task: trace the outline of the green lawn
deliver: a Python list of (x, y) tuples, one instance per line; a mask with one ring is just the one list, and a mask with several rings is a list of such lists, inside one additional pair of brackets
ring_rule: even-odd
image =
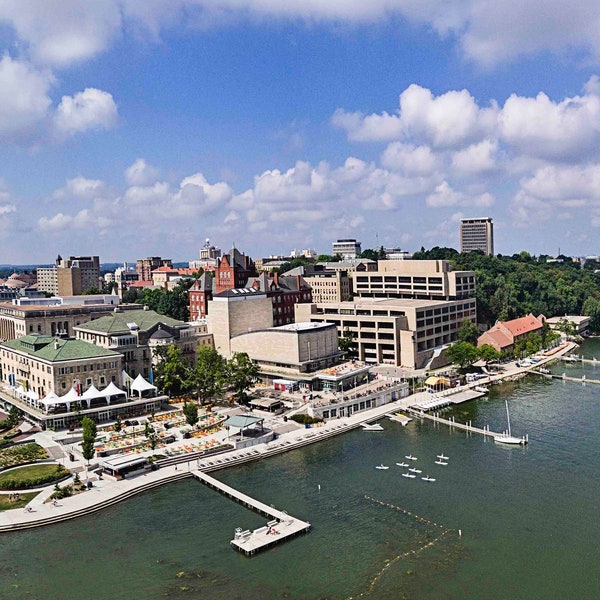
[(0, 473), (0, 489), (7, 490), (16, 490), (42, 486), (55, 482), (69, 474), (69, 471), (62, 465), (45, 463), (26, 466), (21, 468)]
[(9, 494), (0, 494), (0, 511), (21, 508), (25, 507), (39, 492), (28, 492), (26, 493), (20, 493), (20, 497), (18, 501), (9, 501)]

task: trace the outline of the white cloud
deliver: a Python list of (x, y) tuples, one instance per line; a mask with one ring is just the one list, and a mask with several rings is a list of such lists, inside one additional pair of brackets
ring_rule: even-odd
[(388, 141), (401, 138), (402, 132), (402, 123), (400, 119), (397, 115), (391, 115), (386, 112), (379, 114), (365, 115), (359, 112), (348, 113), (342, 109), (337, 109), (332, 118), (332, 125), (347, 132), (348, 139), (352, 141)]
[(497, 163), (496, 154), (498, 150), (498, 144), (497, 140), (491, 140), (487, 139), (483, 141), (472, 145), (465, 149), (454, 153), (452, 157), (452, 166), (458, 171), (467, 174), (478, 174), (492, 171), (497, 168)]
[(435, 188), (434, 192), (426, 198), (426, 206), (433, 208), (440, 208), (454, 206), (458, 206), (487, 208), (493, 205), (495, 201), (494, 197), (490, 193), (486, 192), (480, 194), (472, 195), (459, 191), (455, 190), (445, 181)]
[(404, 127), (405, 134), (417, 141), (427, 143), (435, 147), (446, 148), (461, 148), (493, 133), (496, 127), (497, 115), (497, 108), (495, 104), (488, 108), (480, 108), (467, 90), (449, 91), (439, 96), (435, 97), (430, 90), (412, 83), (400, 96), (400, 112)]
[(117, 123), (117, 107), (110, 93), (94, 88), (88, 88), (72, 96), (63, 96), (54, 116), (54, 125), (58, 136), (66, 136), (96, 129), (109, 129)]
[(33, 134), (39, 125), (47, 116), (51, 102), (48, 92), (53, 80), (52, 76), (48, 73), (38, 71), (26, 62), (13, 59), (5, 54), (0, 61), (0, 142), (6, 142), (19, 141)]
[(118, 2), (110, 0), (99, 2), (82, 2), (78, 0), (61, 0), (57, 2), (41, 0), (3, 0), (0, 4), (0, 20), (11, 24), (32, 61), (38, 64), (54, 66), (66, 66), (74, 62), (88, 59), (107, 49), (120, 30), (121, 24), (121, 15)]
[(420, 146), (416, 147), (412, 145), (399, 142), (394, 142), (389, 144), (383, 153), (381, 159), (382, 165), (387, 168), (394, 171), (398, 171), (408, 176), (415, 176), (413, 175), (426, 176), (431, 175), (440, 168), (439, 160), (434, 154), (428, 146)]
[(357, 112), (349, 113), (339, 108), (334, 114), (332, 120), (333, 125), (346, 131), (350, 140), (357, 141), (388, 141), (396, 139), (407, 140), (417, 145), (425, 145), (442, 149), (452, 149), (461, 148), (494, 134), (497, 127), (498, 107), (494, 104), (486, 108), (480, 108), (467, 90), (449, 91), (439, 96), (435, 97), (430, 90), (416, 84), (412, 84), (400, 94), (398, 117), (387, 113), (366, 115)]
[(131, 166), (127, 168), (125, 172), (126, 182), (132, 186), (141, 186), (148, 185), (154, 181), (159, 177), (159, 170), (147, 164), (143, 158), (138, 158)]
[[(557, 214), (570, 218), (576, 213), (579, 218), (589, 222), (594, 226), (600, 226), (600, 163), (583, 166), (545, 166), (535, 171), (531, 177), (522, 178), (520, 188), (510, 205), (510, 209), (516, 225), (522, 227), (531, 225), (548, 220)], [(566, 208), (568, 212), (561, 212)]]
[(57, 200), (72, 198), (87, 200), (91, 200), (101, 195), (105, 190), (105, 185), (102, 181), (89, 179), (82, 177), (77, 177), (67, 181), (66, 186), (54, 192), (52, 197)]
[[(525, 154), (551, 160), (572, 159), (600, 149), (600, 96), (591, 93), (566, 99), (560, 102), (553, 102), (543, 93), (539, 93), (536, 98), (524, 98), (514, 94), (509, 97), (504, 105), (500, 119), (503, 139), (510, 143), (515, 149)], [(588, 89), (592, 89), (594, 85), (590, 85)]]

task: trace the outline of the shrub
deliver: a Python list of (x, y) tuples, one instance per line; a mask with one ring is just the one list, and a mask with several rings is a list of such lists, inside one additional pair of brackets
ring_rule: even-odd
[(319, 418), (312, 417), (307, 414), (297, 414), (290, 417), (290, 419), (298, 423), (303, 425), (317, 423), (324, 421)]

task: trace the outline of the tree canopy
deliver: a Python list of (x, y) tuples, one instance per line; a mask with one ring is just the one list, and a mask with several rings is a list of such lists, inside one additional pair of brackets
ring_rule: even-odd
[(545, 256), (535, 257), (525, 251), (509, 256), (486, 256), (480, 252), (458, 253), (455, 249), (435, 247), (430, 250), (422, 250), (413, 254), (413, 259), (448, 260), (455, 270), (470, 270), (475, 272), (477, 277), (477, 309), (478, 321), (492, 326), (497, 320), (510, 320), (531, 313), (537, 316), (542, 314), (547, 317), (584, 314), (592, 317), (591, 327), (592, 331), (600, 331), (600, 274), (591, 268), (580, 268), (579, 264), (564, 256), (562, 262), (548, 262)]

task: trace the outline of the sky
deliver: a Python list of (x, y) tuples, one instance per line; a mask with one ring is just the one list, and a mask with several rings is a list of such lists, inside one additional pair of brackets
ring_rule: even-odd
[(600, 255), (600, 6), (596, 0), (368, 0), (102, 0), (1, 0), (0, 5), (0, 264), (52, 263), (57, 255), (99, 255), (101, 262), (133, 261), (150, 255), (181, 261), (196, 260), (206, 238), (226, 252), (233, 246), (254, 257), (289, 254), (292, 249), (330, 253), (332, 240), (356, 237), (364, 248), (397, 247), (410, 251), (437, 246), (459, 247), (460, 218), (492, 216), (497, 254)]

